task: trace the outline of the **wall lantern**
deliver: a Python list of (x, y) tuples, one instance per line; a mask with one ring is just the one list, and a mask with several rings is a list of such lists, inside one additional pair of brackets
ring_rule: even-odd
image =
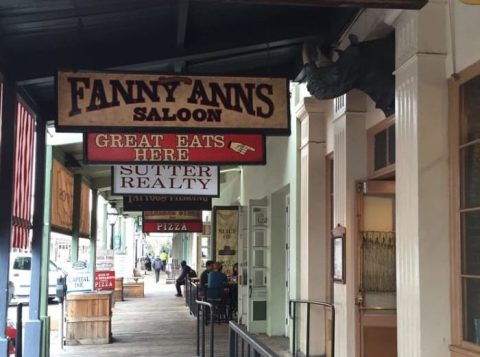
[(113, 251), (114, 239), (114, 227), (118, 219), (118, 212), (116, 208), (116, 204), (113, 202), (111, 202), (108, 209), (107, 210), (107, 221), (110, 226), (111, 226), (110, 247)]

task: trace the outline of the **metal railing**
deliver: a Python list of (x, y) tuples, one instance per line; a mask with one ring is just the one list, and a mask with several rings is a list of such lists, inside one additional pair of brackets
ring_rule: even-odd
[[(213, 305), (207, 302), (196, 300), (197, 308), (197, 356), (205, 357), (205, 327), (207, 324), (208, 320), (206, 320), (206, 308), (208, 308), (210, 315), (210, 357), (214, 357), (214, 322)], [(201, 347), (200, 344), (200, 325), (202, 330), (201, 337)]]
[(15, 347), (15, 357), (22, 357), (23, 355), (23, 303), (19, 303), (18, 302), (16, 314), (17, 312), (16, 321), (16, 328)]
[(267, 347), (258, 341), (257, 341), (249, 334), (245, 331), (237, 324), (231, 321), (230, 320), (229, 327), (229, 357), (241, 357), (245, 356), (260, 357), (278, 357), (278, 355), (272, 351)]
[[(296, 345), (296, 306), (299, 304), (307, 304), (307, 317), (306, 322), (307, 326), (306, 331), (306, 352), (305, 356), (308, 357), (310, 356), (310, 319), (311, 305), (320, 306), (331, 311), (331, 357), (335, 357), (335, 308), (333, 304), (329, 303), (316, 301), (306, 300), (290, 300), (289, 305), (289, 313), (290, 317), (293, 321), (293, 337), (292, 346), (293, 356), (297, 356)], [(292, 304), (293, 306), (293, 316), (292, 313)]]
[(198, 312), (198, 306), (196, 303), (197, 300), (200, 300), (198, 284), (194, 283), (190, 278), (186, 278), (185, 283), (185, 301), (186, 305), (189, 309), (190, 315), (192, 315), (197, 316)]

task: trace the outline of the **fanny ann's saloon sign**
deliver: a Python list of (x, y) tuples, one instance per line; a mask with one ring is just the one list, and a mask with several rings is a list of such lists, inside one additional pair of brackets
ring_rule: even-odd
[(86, 156), (85, 161), (89, 164), (133, 164), (152, 163), (156, 162), (166, 164), (188, 163), (193, 164), (265, 164), (265, 137), (257, 134), (194, 134), (116, 133), (88, 133), (84, 139)]
[(57, 90), (58, 106), (57, 127), (59, 131), (111, 131), (115, 129), (145, 131), (173, 131), (183, 127), (191, 130), (232, 132), (236, 131), (283, 135), (290, 135), (288, 79), (282, 78), (261, 78), (138, 74), (116, 73), (59, 71), (57, 75)]

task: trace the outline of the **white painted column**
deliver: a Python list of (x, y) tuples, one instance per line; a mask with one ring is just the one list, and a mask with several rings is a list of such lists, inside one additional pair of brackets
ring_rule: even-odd
[(334, 301), (336, 308), (335, 357), (355, 357), (357, 342), (356, 330), (357, 316), (355, 302), (357, 287), (355, 280), (356, 264), (356, 249), (355, 240), (357, 232), (357, 222), (355, 208), (356, 182), (366, 178), (367, 168), (366, 129), (365, 125), (367, 96), (361, 92), (355, 90), (335, 100), (334, 123), (334, 224), (340, 224), (346, 227), (346, 285), (334, 283)]
[(397, 154), (396, 173), (396, 200), (397, 212), (396, 219), (397, 241), (397, 291), (398, 357), (446, 357), (450, 355), (448, 348), (450, 339), (449, 236), (449, 213), (447, 99), (445, 72), (446, 48), (446, 1), (432, 1), (419, 12), (405, 11), (396, 22), (396, 150)]
[[(300, 247), (301, 253), (300, 268), (301, 272), (300, 279), (300, 298), (306, 300), (325, 301), (327, 288), (327, 260), (325, 229), (325, 214), (326, 192), (325, 179), (326, 133), (326, 113), (332, 101), (321, 101), (308, 96), (297, 111), (296, 115), (300, 122), (300, 201)], [(311, 311), (310, 350), (310, 355), (317, 356), (325, 353), (324, 335), (324, 315), (322, 309), (313, 306)], [(300, 349), (305, 353), (306, 309), (302, 307), (300, 318), (297, 323), (300, 333)]]

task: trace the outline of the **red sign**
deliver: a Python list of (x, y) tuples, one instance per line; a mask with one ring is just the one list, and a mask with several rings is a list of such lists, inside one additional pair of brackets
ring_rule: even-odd
[(144, 164), (151, 163), (178, 164), (186, 163), (191, 164), (208, 164), (212, 165), (227, 164), (266, 164), (265, 136), (256, 134), (158, 134), (152, 133), (144, 134), (138, 133), (134, 134), (124, 133), (88, 133), (84, 139), (85, 147), (85, 162), (91, 164)]
[(203, 225), (202, 221), (143, 221), (143, 233), (154, 233), (173, 232), (177, 233), (196, 232), (202, 232)]
[(114, 290), (115, 286), (115, 272), (113, 271), (96, 271), (95, 274), (95, 290)]

